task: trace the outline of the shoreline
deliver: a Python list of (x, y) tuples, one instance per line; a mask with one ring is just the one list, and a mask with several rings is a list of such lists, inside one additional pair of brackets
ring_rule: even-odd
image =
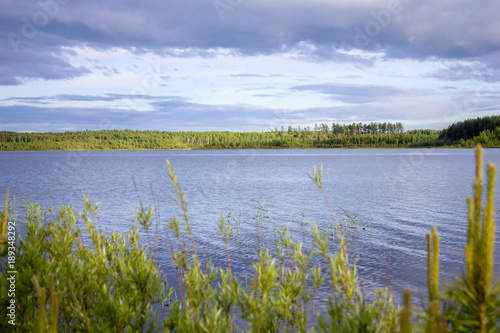
[[(400, 149), (474, 149), (475, 147), (444, 146), (443, 146), (427, 146), (423, 147), (318, 147), (296, 148), (240, 148), (242, 147), (234, 148), (190, 148), (176, 149), (160, 148), (156, 149), (148, 148), (120, 149), (30, 149), (12, 150), (0, 149), (0, 152), (13, 152), (32, 151), (30, 152), (39, 151), (48, 151), (55, 152), (59, 151), (63, 152), (80, 151), (195, 151), (224, 150), (324, 150), (331, 149), (329, 150), (364, 149), (368, 150), (385, 149), (395, 150)], [(484, 149), (499, 149), (500, 146), (495, 146), (493, 147), (481, 147)]]

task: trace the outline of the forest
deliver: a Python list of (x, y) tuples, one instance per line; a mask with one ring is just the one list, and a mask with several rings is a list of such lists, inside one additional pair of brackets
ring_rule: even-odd
[(309, 126), (303, 127), (282, 126), (271, 131), (251, 132), (209, 131), (204, 132), (188, 131), (159, 131), (149, 130), (145, 131), (131, 130), (90, 130), (70, 132), (0, 132), (0, 150), (117, 150), (140, 149), (252, 149), (297, 148), (407, 148), (430, 147), (473, 147), (479, 143), (484, 147), (500, 147), (500, 116), (489, 116), (455, 123), (443, 130), (430, 130), (426, 129), (405, 131), (402, 123), (378, 123), (328, 124), (324, 123), (316, 124), (313, 129)]
[(479, 117), (475, 119), (470, 119), (452, 124), (446, 129), (440, 132), (438, 139), (447, 142), (452, 143), (457, 141), (461, 144), (466, 144), (466, 141), (473, 140), (475, 144), (480, 143), (484, 145), (484, 142), (495, 142), (495, 138), (497, 142), (498, 147), (498, 140), (500, 132), (500, 116), (487, 116), (481, 118)]

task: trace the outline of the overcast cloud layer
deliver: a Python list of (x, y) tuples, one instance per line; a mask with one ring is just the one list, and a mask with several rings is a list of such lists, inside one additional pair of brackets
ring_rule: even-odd
[(267, 130), (280, 126), (340, 122), (402, 121), (406, 128), (444, 128), (452, 122), (472, 117), (499, 114), (500, 96), (500, 2), (468, 0), (407, 1), (403, 0), (297, 0), (209, 0), (106, 0), (102, 1), (64, 0), (0, 0), (0, 130), (31, 131), (51, 131), (118, 128), (172, 130)]

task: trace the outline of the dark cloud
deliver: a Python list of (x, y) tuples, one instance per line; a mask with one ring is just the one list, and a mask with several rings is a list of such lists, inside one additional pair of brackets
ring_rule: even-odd
[(383, 101), (390, 97), (397, 96), (406, 96), (415, 95), (415, 91), (398, 87), (378, 85), (358, 85), (350, 84), (328, 83), (318, 84), (302, 85), (293, 87), (290, 89), (297, 91), (310, 91), (322, 94), (330, 95), (331, 99), (341, 101), (345, 103), (354, 104), (378, 102)]
[(139, 95), (117, 94), (109, 93), (102, 95), (81, 95), (63, 94), (51, 96), (29, 97), (13, 97), (4, 99), (4, 101), (14, 101), (22, 103), (48, 103), (48, 101), (78, 101), (85, 102), (104, 101), (106, 102), (124, 100), (148, 100), (159, 101), (166, 100), (185, 101), (189, 98), (178, 96), (163, 96), (143, 95)]
[[(0, 84), (22, 84), (25, 79), (68, 79), (90, 73), (90, 69), (83, 67), (75, 67), (66, 60), (67, 56), (72, 55), (74, 52), (64, 47), (76, 45), (74, 41), (64, 39), (60, 35), (48, 33), (41, 27), (50, 25), (50, 17), (44, 12), (38, 12), (42, 9), (34, 10), (37, 2), (23, 1), (7, 1), (2, 6), (0, 13)], [(46, 21), (42, 20), (47, 17)]]
[(20, 82), (16, 77), (12, 76), (4, 76), (0, 77), (0, 85), (19, 85), (20, 83)]
[(500, 69), (490, 68), (483, 64), (467, 65), (458, 64), (454, 64), (447, 67), (439, 69), (431, 73), (424, 75), (426, 77), (436, 78), (441, 80), (450, 81), (460, 81), (473, 80), (489, 82), (496, 82), (500, 81)]
[[(3, 3), (0, 15), (0, 84), (20, 84), (26, 79), (63, 79), (76, 77), (89, 72), (89, 68), (72, 66), (66, 59), (68, 47), (85, 46), (100, 50), (121, 47), (137, 53), (151, 52), (182, 57), (211, 57), (219, 54), (218, 49), (224, 48), (235, 54), (249, 55), (293, 52), (303, 61), (328, 61), (360, 63), (365, 66), (371, 65), (371, 60), (341, 51), (356, 48), (385, 53), (387, 57), (424, 59), (429, 57), (455, 59), (484, 59), (500, 52), (500, 22), (497, 18), (500, 8), (500, 2), (493, 0), (478, 1), (426, 0), (419, 1), (401, 0), (356, 2), (336, 1), (249, 1), (227, 2), (224, 10), (216, 8), (214, 0), (171, 0), (167, 1), (147, 0), (142, 1), (130, 0), (84, 1), (50, 0), (33, 1), (25, 0), (10, 0)], [(492, 60), (485, 65), (500, 68), (497, 61)], [(112, 70), (105, 73), (112, 76)]]
[(408, 52), (418, 56), (426, 56), (430, 55), (448, 58), (463, 59), (491, 54), (500, 50), (500, 39), (498, 33), (500, 29), (500, 22), (497, 18), (500, 8), (500, 3), (496, 1), (461, 1), (443, 0), (439, 1), (426, 0), (415, 2), (404, 1), (404, 6), (409, 8), (403, 11), (404, 14), (401, 21), (401, 27), (409, 43)]
[(151, 103), (154, 107), (154, 111), (139, 111), (132, 109), (123, 110), (110, 108), (86, 107), (51, 107), (53, 108), (20, 105), (12, 106), (0, 106), (0, 130), (35, 131), (59, 131), (65, 128), (72, 128), (76, 130), (93, 129), (134, 129), (145, 130), (149, 129), (166, 130), (177, 130), (186, 128), (187, 124), (193, 130), (205, 130), (209, 129), (228, 130), (260, 130), (264, 127), (269, 128), (280, 115), (272, 108), (264, 108), (247, 105), (220, 105), (216, 106), (170, 100), (172, 101), (159, 101)]
[(60, 50), (54, 50), (41, 45), (40, 51), (34, 51), (29, 48), (17, 53), (13, 52), (8, 42), (4, 39), (0, 39), (0, 85), (17, 85), (21, 84), (27, 79), (43, 79), (47, 80), (54, 79), (68, 79), (80, 76), (91, 72), (88, 68), (82, 66), (76, 67), (72, 65), (64, 59), (64, 53)]

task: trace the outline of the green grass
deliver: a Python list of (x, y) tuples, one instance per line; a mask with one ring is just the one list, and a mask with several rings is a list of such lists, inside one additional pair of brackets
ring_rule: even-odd
[[(498, 332), (500, 328), (500, 287), (493, 276), (495, 167), (489, 164), (486, 180), (486, 195), (483, 203), (483, 183), (481, 150), (477, 148), (476, 178), (473, 197), (469, 198), (468, 234), (465, 249), (466, 272), (442, 288), (439, 284), (439, 236), (435, 227), (428, 236), (428, 299), (421, 307), (411, 306), (411, 291), (404, 291), (403, 308), (396, 308), (394, 298), (388, 290), (379, 290), (372, 302), (365, 299), (358, 282), (356, 263), (351, 261), (344, 241), (345, 229), (358, 228), (357, 220), (344, 211), (344, 219), (337, 221), (323, 187), (321, 168), (314, 168), (310, 177), (323, 194), (331, 213), (335, 241), (331, 241), (331, 231), (323, 231), (315, 224), (300, 224), (310, 234), (312, 247), (308, 248), (294, 237), (294, 233), (288, 226), (276, 227), (276, 242), (270, 242), (259, 236), (250, 279), (239, 279), (231, 269), (230, 240), (239, 237), (239, 220), (231, 212), (220, 219), (218, 226), (222, 241), (226, 247), (227, 266), (222, 268), (202, 259), (191, 228), (187, 200), (171, 164), (167, 167), (182, 215), (172, 217), (168, 224), (168, 243), (178, 284), (175, 289), (167, 283), (154, 259), (158, 248), (150, 237), (154, 208), (142, 207), (136, 211), (137, 225), (124, 235), (114, 232), (109, 236), (96, 230), (95, 222), (98, 206), (85, 198), (83, 212), (75, 212), (72, 207), (63, 206), (54, 211), (29, 202), (16, 210), (12, 202), (6, 205), (2, 220), (13, 219), (26, 230), (17, 245), (16, 326), (11, 326), (4, 317), (0, 322), (0, 331), (39, 332), (232, 332), (240, 331), (261, 332)], [(6, 308), (10, 301), (8, 293), (7, 243), (2, 240), (0, 251), (0, 307)], [(262, 236), (271, 227), (265, 202), (257, 205), (256, 226)], [(327, 283), (332, 291), (324, 311), (316, 311), (313, 301), (318, 289)], [(146, 239), (139, 241), (139, 228), (145, 231)]]

